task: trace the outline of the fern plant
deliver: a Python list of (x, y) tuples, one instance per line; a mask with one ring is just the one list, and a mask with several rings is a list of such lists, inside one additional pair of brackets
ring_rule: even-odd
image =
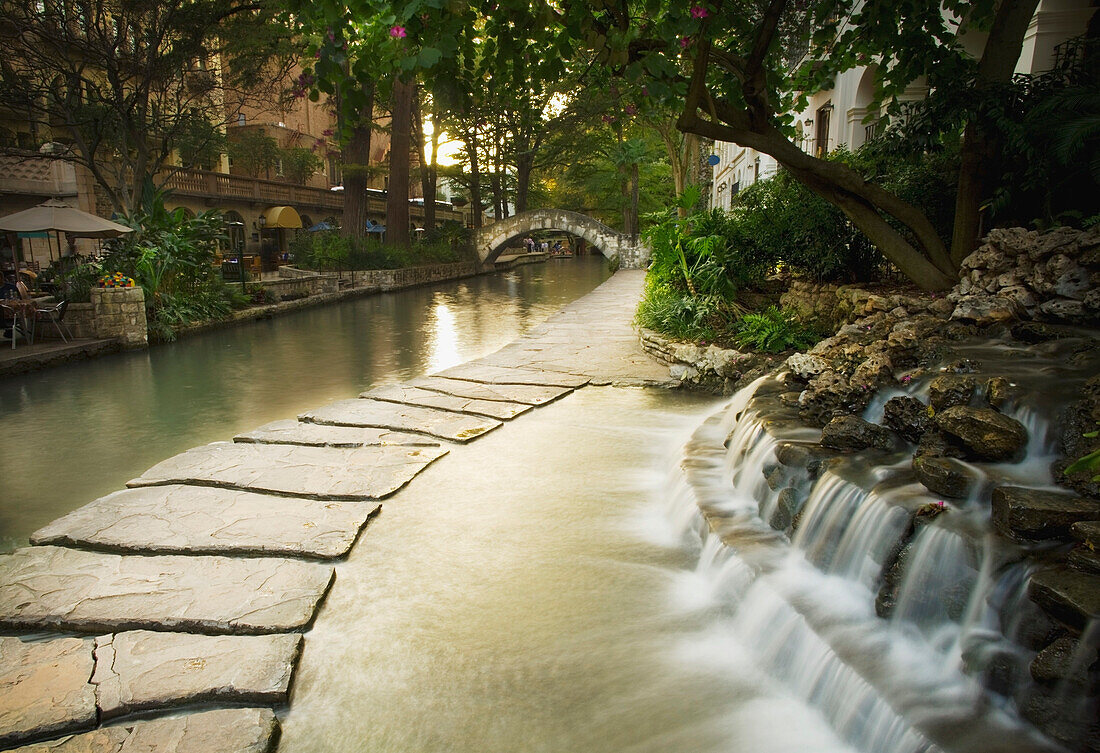
[(771, 306), (763, 311), (745, 314), (738, 322), (738, 328), (735, 338), (739, 345), (759, 352), (776, 353), (791, 349), (804, 349), (812, 345), (816, 339), (812, 329), (798, 321), (790, 311)]

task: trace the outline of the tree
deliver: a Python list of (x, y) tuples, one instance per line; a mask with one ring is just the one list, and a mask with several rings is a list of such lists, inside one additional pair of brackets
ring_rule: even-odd
[[(913, 0), (902, 14), (895, 3), (884, 0), (795, 2), (791, 0), (773, 0), (761, 6), (749, 1), (722, 5), (719, 12), (701, 2), (635, 8), (628, 1), (601, 5), (567, 3), (562, 22), (577, 34), (587, 34), (601, 50), (605, 64), (657, 100), (679, 107), (678, 129), (708, 138), (734, 142), (771, 155), (794, 177), (841, 210), (910, 278), (926, 289), (946, 289), (956, 280), (959, 264), (977, 241), (969, 210), (958, 212), (954, 246), (950, 249), (921, 212), (847, 166), (806, 154), (792, 140), (784, 115), (815, 90), (828, 87), (837, 73), (861, 65), (877, 64), (880, 99), (891, 104), (906, 86), (923, 77), (931, 87), (960, 86), (978, 89), (1011, 73), (1037, 0), (964, 2)], [(986, 189), (988, 165), (973, 157), (988, 150), (988, 141), (972, 137), (963, 154), (960, 206), (971, 206)], [(979, 61), (968, 56), (961, 40), (972, 32), (989, 30), (989, 35)], [(793, 72), (786, 56), (799, 41), (807, 44), (805, 62)]]
[(26, 114), (34, 129), (69, 147), (60, 157), (86, 166), (116, 211), (128, 211), (139, 204), (144, 179), (169, 165), (175, 149), (196, 163), (209, 162), (211, 149), (222, 146), (224, 125), (237, 120), (237, 108), (261, 93), (263, 85), (280, 85), (283, 69), (269, 62), (287, 60), (286, 35), (263, 0), (185, 0), (155, 4), (136, 0), (5, 0), (0, 32), (6, 53), (0, 60), (0, 107)]

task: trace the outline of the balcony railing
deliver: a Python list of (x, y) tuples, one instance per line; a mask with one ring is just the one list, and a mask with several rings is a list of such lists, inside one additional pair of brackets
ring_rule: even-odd
[[(177, 169), (170, 174), (160, 176), (165, 187), (171, 189), (176, 195), (201, 198), (210, 203), (226, 201), (243, 201), (257, 204), (293, 206), (298, 209), (324, 210), (335, 213), (343, 210), (344, 202), (343, 193), (315, 187), (298, 185), (223, 173), (190, 169)], [(385, 216), (385, 199), (377, 196), (368, 196), (368, 213), (377, 216)], [(437, 208), (438, 219), (462, 221), (462, 212)], [(423, 219), (423, 206), (410, 205), (410, 216), (416, 219)]]

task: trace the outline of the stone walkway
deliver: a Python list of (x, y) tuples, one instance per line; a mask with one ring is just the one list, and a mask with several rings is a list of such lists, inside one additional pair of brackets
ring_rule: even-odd
[(121, 489), (57, 520), (33, 534), (31, 546), (0, 558), (0, 696), (0, 749), (39, 753), (103, 753), (134, 749), (159, 753), (259, 753), (273, 749), (279, 731), (273, 708), (287, 703), (296, 663), (308, 630), (336, 575), (333, 560), (346, 556), (382, 504), (437, 458), (587, 384), (672, 385), (667, 368), (644, 354), (630, 323), (645, 278), (642, 271), (620, 271), (591, 294), (563, 309), (527, 336), (483, 359), (309, 411), (295, 420), (277, 421), (227, 441), (194, 448), (153, 467)]

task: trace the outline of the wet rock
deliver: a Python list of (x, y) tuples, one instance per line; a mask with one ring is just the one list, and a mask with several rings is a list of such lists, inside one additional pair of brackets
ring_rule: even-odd
[(1078, 521), (1094, 520), (1100, 516), (1100, 503), (1057, 492), (1020, 487), (1000, 486), (992, 491), (992, 521), (995, 531), (1008, 538), (1035, 540), (1069, 537), (1071, 526)]
[(961, 621), (966, 612), (971, 594), (977, 582), (972, 578), (968, 578), (948, 586), (943, 592), (940, 598), (941, 602), (948, 617), (956, 622)]
[(1054, 693), (1047, 687), (1036, 685), (1025, 696), (1019, 704), (1021, 714), (1047, 735), (1076, 753), (1097, 753), (1100, 749), (1100, 722), (1097, 722), (1097, 705), (1095, 699), (1082, 698), (1071, 704), (1066, 703), (1066, 699)]
[(1083, 630), (1089, 621), (1100, 617), (1100, 576), (1064, 568), (1055, 568), (1037, 572), (1032, 575), (1028, 587), (1028, 594), (1034, 601), (1056, 618), (1077, 630)]
[(820, 475), (822, 467), (838, 456), (835, 451), (826, 449), (817, 444), (811, 444), (796, 442), (782, 442), (777, 446), (775, 454), (778, 462), (790, 467), (801, 467), (806, 469), (810, 480), (815, 479)]
[(986, 401), (993, 409), (1001, 409), (1014, 395), (1015, 391), (1008, 380), (1003, 377), (994, 377), (987, 381), (983, 389), (983, 394)]
[(1014, 338), (1026, 343), (1035, 344), (1068, 337), (1069, 335), (1046, 324), (1035, 322), (1021, 322), (1014, 325), (1010, 331)]
[(935, 418), (937, 427), (945, 433), (957, 439), (979, 459), (994, 461), (1008, 460), (1018, 455), (1026, 445), (1028, 437), (1026, 428), (1019, 422), (988, 408), (976, 408), (968, 406), (956, 405), (936, 414)]
[(1086, 521), (1074, 523), (1071, 527), (1071, 534), (1074, 539), (1089, 548), (1095, 551), (1100, 551), (1100, 521)]
[(146, 631), (129, 631), (95, 639), (96, 667), (92, 678), (102, 718), (108, 719), (148, 709), (158, 709), (187, 704), (210, 702), (228, 703), (281, 704), (287, 701), (290, 682), (303, 638), (296, 634), (245, 636), (212, 636)]
[(87, 682), (93, 669), (92, 640), (77, 638), (61, 638), (45, 641), (25, 641), (16, 637), (0, 637), (0, 747), (6, 747), (30, 739), (93, 728), (96, 722), (95, 688)]
[(834, 371), (828, 370), (812, 379), (808, 387), (800, 396), (800, 415), (806, 420), (821, 427), (835, 416), (855, 414), (862, 411), (871, 399), (872, 391), (853, 385), (843, 376)]
[(131, 629), (189, 630), (194, 632), (252, 634), (303, 631), (310, 623), (335, 574), (332, 566), (273, 557), (249, 558), (168, 555), (162, 556), (138, 556), (105, 554), (51, 546), (35, 546), (0, 557), (0, 630), (59, 629), (86, 632), (107, 632)]
[(768, 522), (771, 527), (777, 530), (785, 530), (791, 526), (794, 516), (801, 510), (801, 500), (795, 489), (789, 487), (780, 491), (777, 497), (776, 506)]
[(945, 374), (933, 379), (929, 386), (929, 402), (933, 409), (938, 412), (957, 405), (965, 405), (969, 403), (976, 389), (976, 380), (972, 377), (959, 374)]
[(1066, 561), (1071, 568), (1084, 572), (1096, 574), (1100, 574), (1100, 554), (1096, 551), (1083, 546), (1074, 547), (1068, 554)]
[(951, 316), (952, 320), (968, 323), (981, 327), (1014, 321), (1019, 317), (1020, 308), (1014, 300), (1005, 297), (986, 295), (970, 295), (962, 298), (958, 301)]
[(922, 436), (932, 424), (927, 405), (918, 399), (910, 396), (896, 396), (887, 401), (884, 406), (883, 423), (908, 441), (915, 443), (919, 442)]
[(779, 394), (779, 399), (785, 406), (796, 409), (799, 408), (801, 392), (790, 391)]
[(823, 428), (821, 442), (823, 447), (847, 451), (856, 451), (872, 447), (881, 450), (891, 450), (894, 445), (893, 433), (887, 429), (854, 416), (835, 417)]
[(973, 373), (980, 368), (980, 363), (967, 358), (962, 358), (950, 361), (943, 366), (943, 371), (949, 374), (969, 374)]
[(1030, 664), (1031, 675), (1036, 681), (1050, 683), (1067, 682), (1080, 687), (1085, 687), (1089, 683), (1088, 670), (1095, 665), (1097, 660), (1096, 646), (1083, 648), (1079, 640), (1065, 636), (1059, 638), (1039, 652)]
[(915, 457), (948, 457), (961, 458), (965, 456), (965, 451), (937, 428), (934, 423), (922, 434), (915, 452)]
[(789, 357), (784, 365), (789, 371), (803, 381), (808, 381), (829, 368), (828, 363), (822, 358), (818, 356), (804, 353), (796, 353)]
[(1005, 636), (1028, 649), (1036, 651), (1044, 647), (1057, 637), (1061, 629), (1042, 608), (1029, 599), (1006, 600), (999, 617)]
[(1044, 302), (1039, 306), (1039, 310), (1045, 317), (1056, 320), (1076, 322), (1088, 319), (1088, 311), (1082, 301), (1060, 298)]
[(951, 458), (931, 456), (914, 456), (912, 463), (912, 467), (918, 480), (931, 491), (942, 496), (958, 499), (966, 499), (978, 481), (968, 467), (959, 461)]
[(20, 748), (12, 753), (214, 753), (267, 753), (273, 749), (279, 726), (272, 709), (264, 708), (231, 708), (149, 720), (134, 720), (61, 739)]
[(852, 384), (863, 386), (873, 389), (887, 384), (891, 384), (895, 381), (893, 375), (893, 364), (889, 356), (883, 353), (872, 355), (857, 366), (850, 380)]

